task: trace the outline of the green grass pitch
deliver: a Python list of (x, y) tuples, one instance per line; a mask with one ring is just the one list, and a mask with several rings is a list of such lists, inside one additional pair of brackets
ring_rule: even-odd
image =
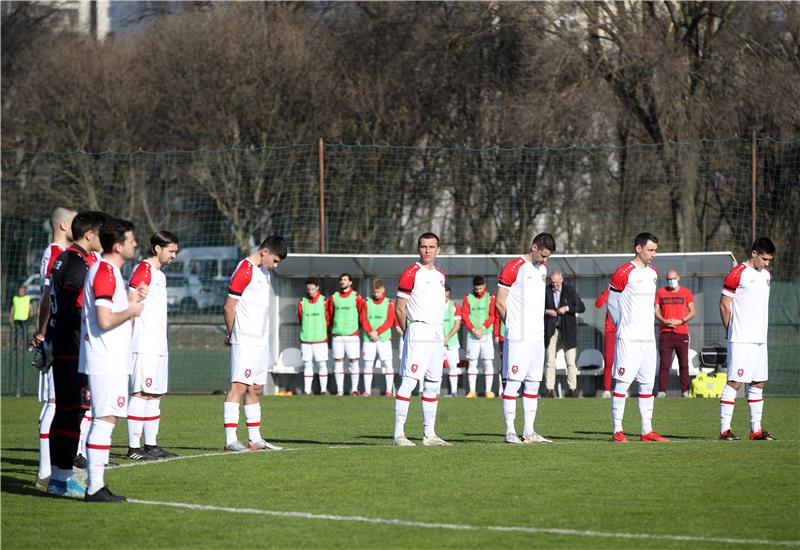
[[(453, 448), (391, 448), (392, 398), (274, 397), (262, 399), (264, 437), (287, 448), (284, 452), (223, 454), (222, 396), (167, 396), (163, 402), (160, 445), (183, 455), (213, 455), (145, 464), (126, 461), (127, 432), (124, 420), (115, 429), (112, 459), (127, 467), (108, 469), (105, 478), (112, 490), (131, 499), (173, 504), (88, 504), (70, 499), (49, 497), (32, 486), (37, 468), (36, 418), (40, 407), (33, 398), (2, 399), (2, 548), (208, 548), (237, 547), (328, 548), (421, 547), (698, 548), (800, 546), (800, 398), (771, 398), (765, 402), (764, 425), (780, 439), (769, 443), (747, 441), (748, 417), (745, 400), (738, 399), (733, 428), (745, 441), (718, 442), (718, 400), (662, 398), (656, 402), (654, 426), (673, 442), (610, 444), (610, 401), (601, 399), (540, 400), (536, 431), (555, 440), (553, 445), (510, 446), (502, 443), (501, 400), (440, 399), (437, 432), (455, 444)], [(419, 398), (413, 397), (406, 433), (419, 442), (422, 427)], [(625, 425), (629, 435), (639, 432), (636, 399), (628, 400)], [(239, 437), (246, 438), (242, 419)]]

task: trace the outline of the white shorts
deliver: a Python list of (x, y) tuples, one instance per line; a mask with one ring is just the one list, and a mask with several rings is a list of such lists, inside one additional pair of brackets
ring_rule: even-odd
[(168, 387), (168, 356), (144, 353), (132, 353), (132, 370), (130, 378), (130, 393), (140, 392), (157, 395), (162, 395), (167, 393)]
[(55, 399), (55, 390), (53, 378), (53, 370), (50, 366), (46, 371), (40, 372), (39, 379), (38, 398), (39, 402), (44, 403)]
[(248, 385), (265, 385), (267, 380), (268, 360), (268, 346), (261, 346), (233, 344), (231, 347), (231, 382), (237, 382)]
[(467, 335), (466, 350), (466, 360), (477, 360), (481, 358), (485, 360), (494, 360), (494, 348), (493, 337), (490, 329), (485, 329), (482, 339), (475, 338), (471, 333)]
[(752, 343), (728, 342), (727, 349), (727, 380), (744, 383), (761, 382), (768, 380), (768, 359), (767, 344), (763, 343)]
[(459, 348), (457, 347), (451, 348), (445, 347), (444, 352), (446, 362), (447, 361), (449, 369), (449, 376), (461, 375), (462, 371), (457, 365), (460, 363)]
[(511, 341), (506, 339), (503, 344), (502, 378), (515, 381), (541, 382), (544, 368), (545, 349), (543, 341)]
[(355, 335), (356, 336), (333, 336), (332, 342), (333, 356), (335, 360), (345, 359), (345, 355), (349, 359), (359, 359), (360, 355), (360, 348), (359, 350), (360, 341), (359, 336)]
[(657, 350), (655, 340), (651, 341), (624, 340), (616, 338), (613, 374), (613, 378), (631, 384), (635, 379), (641, 384), (651, 384), (655, 382), (657, 359)]
[(375, 359), (376, 355), (382, 361), (391, 361), (393, 357), (392, 343), (391, 340), (375, 342), (369, 340), (363, 342), (363, 358), (365, 362), (372, 363)]
[(107, 416), (127, 417), (128, 397), (128, 382), (129, 376), (126, 374), (114, 374), (112, 375), (88, 375), (88, 379), (91, 398), (91, 410), (93, 418), (99, 418)]
[(326, 362), (328, 359), (328, 347), (326, 342), (322, 342), (318, 343), (301, 343), (301, 350), (302, 360), (304, 363), (313, 361), (318, 363), (321, 362)]
[(433, 382), (440, 382), (442, 374), (444, 357), (443, 334), (443, 327), (431, 325), (420, 322), (409, 323), (406, 330), (400, 372), (401, 376), (406, 376), (419, 381), (424, 379)]

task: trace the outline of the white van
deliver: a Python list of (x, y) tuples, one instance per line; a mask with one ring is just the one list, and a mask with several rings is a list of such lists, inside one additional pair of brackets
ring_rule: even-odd
[(175, 260), (164, 271), (196, 276), (203, 282), (213, 282), (226, 283), (232, 274), (240, 258), (236, 247), (232, 246), (228, 247), (189, 247), (180, 249)]

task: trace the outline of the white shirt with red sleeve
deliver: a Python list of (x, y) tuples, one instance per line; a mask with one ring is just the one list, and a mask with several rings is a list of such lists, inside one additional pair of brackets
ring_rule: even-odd
[(257, 267), (246, 257), (237, 266), (231, 278), (228, 291), (228, 296), (238, 300), (235, 312), (234, 325), (230, 340), (231, 344), (244, 344), (262, 346), (268, 346), (268, 313), (270, 298), (270, 278), (269, 271), (262, 267)]
[[(66, 249), (57, 243), (51, 243), (45, 250), (43, 254), (40, 266), (41, 290), (50, 285), (50, 275), (53, 265), (58, 257)], [(41, 293), (45, 293), (44, 289)]]
[(732, 298), (731, 307), (731, 314), (727, 337), (729, 342), (752, 343), (766, 343), (768, 330), (768, 308), (771, 280), (771, 273), (765, 268), (758, 270), (745, 263), (742, 263), (732, 269), (724, 280), (722, 294)]
[(609, 289), (609, 303), (614, 300), (618, 309), (617, 330), (617, 337), (624, 340), (645, 341), (655, 341), (655, 313), (654, 309), (658, 275), (657, 270), (652, 266), (639, 267), (631, 260), (618, 268), (612, 276)]
[(83, 292), (84, 300), (82, 314), (79, 372), (91, 375), (124, 375), (129, 373), (130, 358), (129, 356), (132, 331), (131, 319), (110, 330), (102, 330), (97, 323), (97, 308), (103, 307), (108, 308), (113, 312), (122, 312), (128, 309), (127, 287), (120, 271), (116, 266), (101, 258), (92, 266), (87, 274)]
[(408, 322), (421, 322), (436, 326), (443, 326), (445, 295), (445, 273), (435, 265), (428, 268), (417, 262), (405, 270), (399, 279), (397, 297), (408, 300), (407, 305)]
[(144, 301), (144, 307), (142, 313), (134, 322), (131, 349), (132, 353), (146, 353), (158, 355), (168, 355), (167, 328), (167, 297), (166, 276), (161, 270), (154, 267), (145, 259), (136, 266), (129, 282), (129, 287), (134, 290), (142, 286), (148, 286), (148, 293)]
[(544, 345), (544, 325), (545, 295), (547, 272), (546, 265), (541, 263), (533, 264), (524, 257), (518, 257), (506, 264), (500, 274), (498, 285), (507, 289), (505, 325), (507, 329), (506, 338), (510, 343), (523, 342), (540, 342)]

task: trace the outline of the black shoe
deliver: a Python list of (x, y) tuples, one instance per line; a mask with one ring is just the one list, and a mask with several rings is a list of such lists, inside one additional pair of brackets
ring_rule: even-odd
[(547, 391), (544, 396), (546, 398), (553, 398), (555, 397), (554, 392), (553, 390), (547, 390)]
[(144, 445), (144, 452), (150, 457), (154, 459), (174, 458), (179, 456), (178, 455), (167, 451), (161, 448), (157, 445)]
[(129, 447), (127, 452), (126, 457), (132, 460), (141, 461), (150, 460), (154, 457), (151, 456), (145, 451), (140, 448), (131, 448)]
[(86, 469), (88, 466), (88, 462), (86, 458), (82, 455), (78, 453), (74, 459), (73, 464), (74, 468), (82, 469)]
[(579, 397), (579, 393), (577, 389), (573, 390), (568, 390), (567, 395), (568, 398), (577, 398)]
[(103, 486), (102, 488), (93, 494), (91, 494), (87, 491), (84, 498), (85, 502), (126, 502), (126, 497), (118, 495), (114, 495), (107, 486)]

